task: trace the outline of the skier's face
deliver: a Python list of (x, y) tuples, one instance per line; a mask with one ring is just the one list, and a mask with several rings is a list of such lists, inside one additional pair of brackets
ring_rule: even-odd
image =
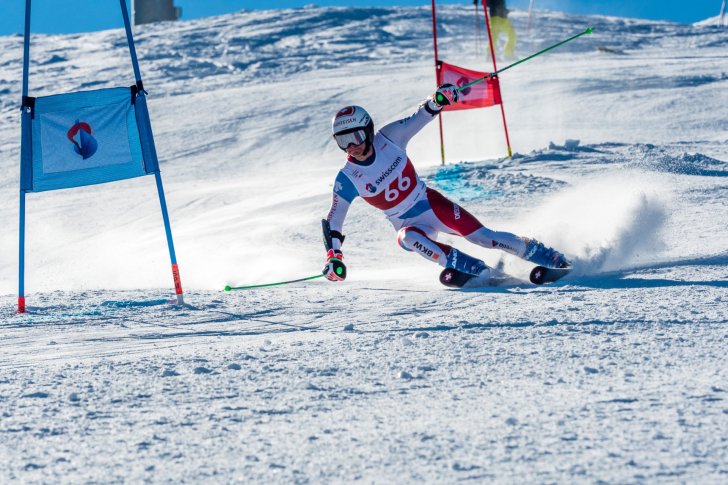
[(356, 158), (359, 157), (363, 157), (366, 146), (366, 142), (362, 142), (361, 144), (357, 145), (350, 144), (346, 149), (346, 153), (351, 156)]

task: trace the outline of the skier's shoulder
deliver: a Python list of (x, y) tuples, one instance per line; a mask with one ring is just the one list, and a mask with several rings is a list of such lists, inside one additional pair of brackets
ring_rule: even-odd
[(359, 193), (354, 182), (357, 176), (356, 172), (351, 169), (350, 167), (355, 165), (348, 162), (343, 168), (339, 170), (334, 183), (333, 192), (350, 202), (359, 195)]
[[(388, 146), (396, 147), (397, 149), (404, 150), (394, 141), (389, 137), (383, 131), (390, 125), (387, 125), (380, 130), (375, 133), (373, 145), (375, 149), (383, 150)], [(398, 123), (402, 121), (402, 120), (398, 121), (393, 123)]]
[(343, 167), (339, 171), (337, 175), (337, 180), (343, 177), (347, 178), (353, 181), (357, 177), (353, 174), (357, 171), (357, 165), (349, 161), (347, 161)]
[(374, 148), (381, 147), (384, 143), (391, 142), (387, 136), (382, 132), (382, 128), (375, 133), (373, 143)]

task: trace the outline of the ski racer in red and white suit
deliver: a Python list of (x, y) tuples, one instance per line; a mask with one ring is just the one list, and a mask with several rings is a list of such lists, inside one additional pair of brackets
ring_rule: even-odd
[[(427, 187), (419, 177), (406, 152), (407, 144), (423, 127), (437, 116), (442, 108), (433, 101), (434, 94), (421, 103), (413, 115), (386, 125), (372, 136), (373, 125), (366, 111), (357, 106), (350, 106), (339, 111), (333, 121), (335, 137), (341, 148), (347, 151), (348, 160), (335, 179), (331, 207), (327, 217), (333, 237), (333, 250), (341, 258), (342, 229), (347, 212), (353, 200), (358, 197), (382, 211), (398, 233), (398, 243), (404, 250), (416, 252), (421, 256), (442, 266), (473, 274), (487, 267), (480, 261), (435, 240), (440, 232), (461, 236), (473, 243), (486, 248), (496, 248), (522, 258), (527, 258), (530, 240), (507, 232), (494, 231), (485, 227), (470, 213), (435, 190)], [(550, 257), (556, 256), (555, 261), (545, 261), (556, 266), (562, 263), (564, 257), (551, 249)], [(351, 142), (345, 149), (338, 133), (350, 132)], [(369, 133), (355, 130), (357, 126), (370, 125)], [(327, 277), (332, 280), (342, 280), (331, 273)], [(352, 138), (357, 133), (368, 139)], [(536, 245), (543, 246), (533, 240)]]

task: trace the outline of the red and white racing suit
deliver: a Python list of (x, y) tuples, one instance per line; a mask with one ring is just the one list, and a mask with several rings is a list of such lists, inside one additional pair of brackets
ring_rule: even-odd
[[(375, 134), (372, 144), (373, 153), (366, 161), (360, 162), (349, 156), (346, 164), (339, 172), (335, 180), (332, 203), (327, 217), (332, 231), (342, 232), (343, 224), (351, 202), (358, 196), (383, 212), (398, 233), (398, 241), (401, 247), (408, 251), (414, 251), (429, 260), (436, 262), (445, 267), (452, 247), (436, 241), (439, 232), (461, 236), (472, 243), (488, 248), (496, 248), (523, 258), (526, 246), (523, 239), (511, 233), (494, 231), (484, 227), (473, 215), (435, 190), (429, 188), (419, 178), (406, 152), (408, 141), (438, 114), (438, 108), (430, 100), (427, 107), (423, 104), (412, 116), (386, 125)], [(333, 238), (334, 249), (341, 249), (340, 239)]]

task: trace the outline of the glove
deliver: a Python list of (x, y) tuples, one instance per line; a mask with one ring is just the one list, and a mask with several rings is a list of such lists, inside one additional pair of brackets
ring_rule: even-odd
[(341, 251), (332, 249), (328, 251), (327, 258), (327, 262), (322, 271), (322, 272), (330, 281), (344, 281), (346, 277), (346, 267), (342, 261), (343, 255)]
[(459, 95), (457, 87), (449, 83), (440, 85), (437, 90), (433, 96), (433, 101), (436, 105), (441, 107), (454, 104), (458, 101)]

